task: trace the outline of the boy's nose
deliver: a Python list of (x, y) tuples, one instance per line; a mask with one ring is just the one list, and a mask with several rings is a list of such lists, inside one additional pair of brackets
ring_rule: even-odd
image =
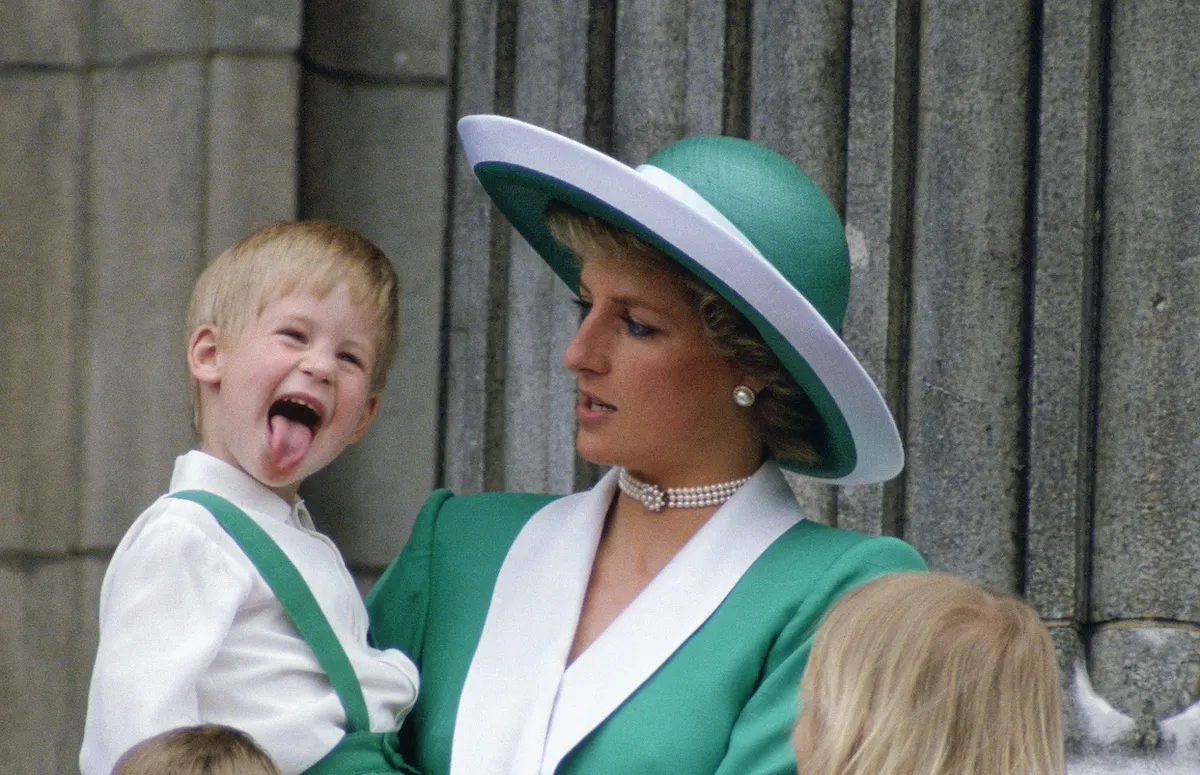
[(318, 348), (313, 348), (306, 353), (300, 365), (301, 370), (306, 374), (316, 379), (328, 381), (331, 376), (335, 367), (335, 359), (332, 354), (324, 352)]

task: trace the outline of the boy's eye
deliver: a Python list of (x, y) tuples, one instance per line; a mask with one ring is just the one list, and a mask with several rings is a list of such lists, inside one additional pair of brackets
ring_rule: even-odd
[(347, 352), (343, 352), (338, 355), (339, 360), (362, 369), (364, 365), (363, 359), (353, 353)]
[(306, 337), (303, 332), (293, 328), (281, 329), (278, 333), (285, 337), (302, 343), (306, 341)]

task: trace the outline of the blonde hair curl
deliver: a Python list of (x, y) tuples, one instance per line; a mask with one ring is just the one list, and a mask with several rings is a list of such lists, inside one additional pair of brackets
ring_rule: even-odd
[(216, 724), (203, 724), (169, 730), (141, 742), (122, 755), (114, 767), (113, 775), (280, 775), (280, 770), (249, 734), (234, 728)]
[(802, 710), (795, 737), (802, 775), (1062, 775), (1064, 768), (1059, 672), (1050, 634), (1033, 609), (1016, 596), (992, 592), (972, 582), (946, 574), (903, 573), (884, 576), (849, 592), (830, 610), (815, 639), (802, 682)]

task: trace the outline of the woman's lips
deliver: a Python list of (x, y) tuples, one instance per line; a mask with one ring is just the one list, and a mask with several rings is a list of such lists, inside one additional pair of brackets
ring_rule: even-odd
[(580, 392), (576, 411), (577, 419), (582, 423), (593, 423), (602, 421), (612, 416), (616, 411), (615, 407), (600, 400), (588, 393)]

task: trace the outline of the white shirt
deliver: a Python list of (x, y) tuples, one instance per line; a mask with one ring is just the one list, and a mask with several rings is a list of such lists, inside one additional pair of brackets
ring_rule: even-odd
[[(345, 711), (310, 648), (299, 636), (277, 598), (244, 553), (202, 505), (163, 496), (138, 517), (115, 550), (101, 589), (99, 646), (91, 682), (80, 764), (83, 775), (108, 775), (121, 754), (137, 742), (170, 728), (201, 723), (221, 723), (246, 731), (256, 739), (286, 775), (303, 772), (330, 751), (344, 734)], [(379, 650), (367, 646), (368, 612), (334, 542), (315, 530), (302, 502), (290, 505), (247, 474), (205, 453), (193, 451), (177, 459), (169, 490), (206, 489), (235, 503), (271, 536), (301, 573), (349, 658), (362, 686), (373, 732), (396, 729), (417, 698), (418, 676), (415, 665), (397, 649)]]

